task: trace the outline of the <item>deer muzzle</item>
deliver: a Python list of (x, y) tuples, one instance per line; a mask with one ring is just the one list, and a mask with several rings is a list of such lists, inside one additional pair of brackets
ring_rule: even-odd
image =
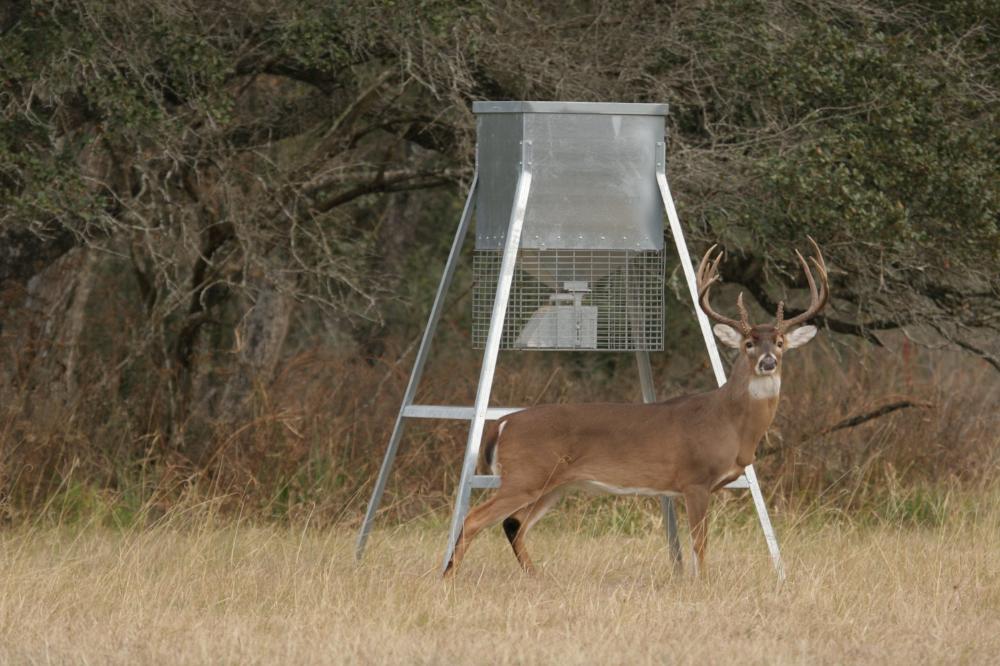
[(758, 374), (769, 374), (774, 372), (777, 367), (777, 359), (772, 354), (764, 354), (759, 360), (757, 366)]

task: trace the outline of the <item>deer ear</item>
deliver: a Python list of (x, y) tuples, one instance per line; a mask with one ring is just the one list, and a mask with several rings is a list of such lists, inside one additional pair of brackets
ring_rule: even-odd
[(811, 340), (817, 333), (817, 328), (812, 325), (806, 325), (797, 328), (785, 335), (785, 341), (788, 349), (792, 349), (803, 346)]
[(719, 323), (715, 325), (713, 328), (715, 335), (726, 345), (733, 348), (740, 348), (743, 338), (736, 330), (728, 325)]

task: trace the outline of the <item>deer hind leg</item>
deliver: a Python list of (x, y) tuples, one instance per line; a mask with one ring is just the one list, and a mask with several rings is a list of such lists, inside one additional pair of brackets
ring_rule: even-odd
[(685, 507), (689, 522), (695, 556), (693, 560), (695, 575), (704, 575), (704, 562), (707, 539), (707, 531), (708, 527), (707, 514), (710, 497), (710, 493), (707, 489), (699, 487), (687, 489), (684, 493)]
[(472, 509), (466, 517), (451, 559), (444, 573), (445, 576), (453, 574), (462, 560), (470, 542), (480, 531), (511, 515), (535, 500), (537, 496), (530, 493), (505, 494), (502, 485), (497, 494), (485, 502)]
[(503, 529), (513, 549), (515, 556), (525, 572), (529, 574), (535, 574), (535, 569), (525, 547), (525, 540), (526, 534), (561, 498), (562, 490), (553, 490), (541, 496), (534, 502), (512, 514), (503, 521)]

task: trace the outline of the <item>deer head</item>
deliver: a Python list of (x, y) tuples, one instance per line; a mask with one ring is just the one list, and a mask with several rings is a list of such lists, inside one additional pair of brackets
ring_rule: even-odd
[(807, 261), (796, 249), (796, 255), (805, 273), (812, 301), (806, 311), (790, 319), (784, 319), (784, 302), (779, 302), (774, 323), (753, 325), (749, 321), (749, 315), (744, 305), (742, 292), (737, 299), (737, 307), (740, 317), (738, 321), (716, 313), (709, 303), (710, 287), (721, 279), (717, 270), (725, 254), (721, 251), (713, 258), (713, 254), (717, 246), (713, 245), (705, 254), (699, 266), (697, 277), (700, 306), (707, 316), (717, 322), (713, 329), (717, 337), (726, 345), (740, 350), (746, 359), (753, 374), (757, 376), (779, 375), (783, 352), (804, 345), (814, 337), (817, 331), (816, 327), (811, 325), (800, 325), (812, 318), (825, 306), (829, 295), (827, 271), (820, 249), (811, 236), (809, 240), (816, 254), (810, 258), (820, 278), (818, 287)]

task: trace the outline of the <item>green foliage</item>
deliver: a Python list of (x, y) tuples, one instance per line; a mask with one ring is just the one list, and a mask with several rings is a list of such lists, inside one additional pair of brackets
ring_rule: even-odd
[(971, 6), (916, 17), (874, 11), (856, 15), (820, 4), (777, 23), (764, 3), (739, 3), (720, 13), (716, 6), (701, 11), (688, 36), (697, 42), (698, 57), (718, 65), (719, 77), (708, 105), (681, 114), (682, 128), (691, 128), (692, 119), (709, 113), (708, 119), (731, 124), (729, 142), (744, 143), (753, 195), (735, 203), (738, 214), (729, 209), (708, 213), (709, 224), (768, 255), (768, 245), (784, 246), (807, 232), (822, 240), (871, 243), (897, 253), (923, 253), (950, 258), (953, 264), (977, 259), (995, 262), (1000, 255), (1000, 231), (997, 227), (1000, 190), (994, 171), (1000, 151), (997, 109), (980, 86), (995, 83), (1000, 60), (985, 41), (997, 28), (997, 9)]
[(1000, 193), (989, 165), (997, 150), (996, 110), (965, 94), (955, 71), (914, 68), (924, 55), (913, 35), (864, 34), (865, 30), (848, 31), (822, 23), (812, 27), (777, 56), (778, 65), (770, 71), (771, 91), (781, 110), (796, 113), (808, 124), (808, 115), (826, 109), (846, 109), (841, 116), (834, 111), (809, 127), (809, 136), (791, 154), (766, 156), (757, 163), (757, 173), (763, 183), (762, 199), (770, 205), (758, 219), (765, 236), (790, 224), (784, 235), (791, 236), (794, 229), (811, 228), (824, 237), (874, 241), (893, 247), (918, 246), (925, 252), (972, 255), (985, 251), (1000, 252), (1000, 233), (995, 225)]

